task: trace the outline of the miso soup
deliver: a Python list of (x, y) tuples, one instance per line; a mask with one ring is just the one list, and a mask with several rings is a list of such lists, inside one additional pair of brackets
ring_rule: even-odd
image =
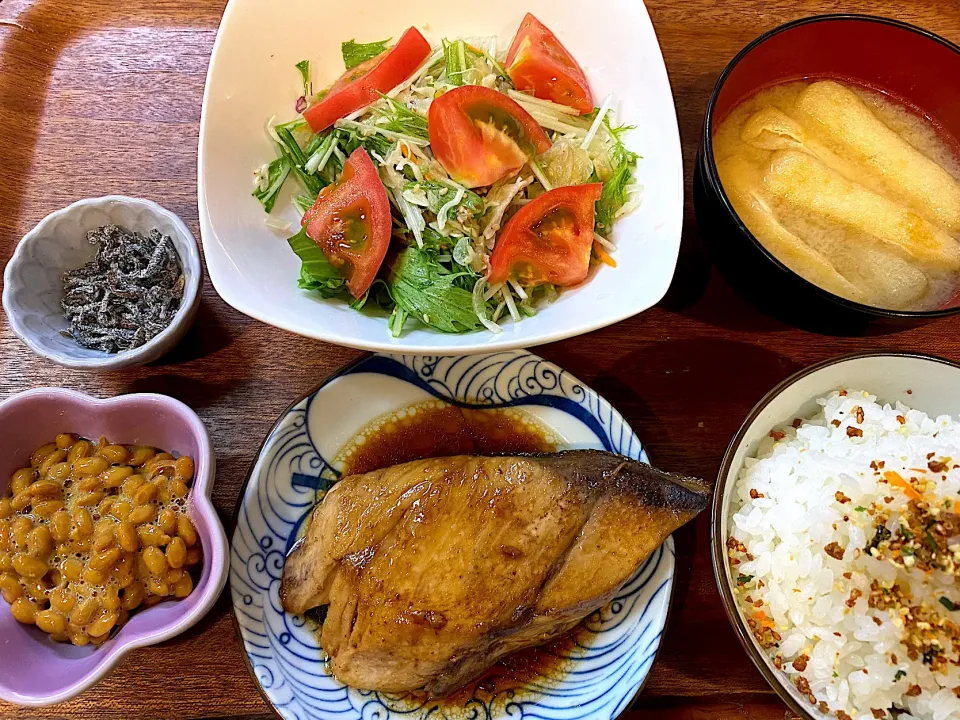
[(742, 103), (717, 125), (713, 138), (714, 154), (722, 185), (739, 217), (769, 252), (802, 277), (836, 295), (868, 305), (895, 310), (933, 310), (949, 302), (960, 287), (960, 165), (952, 146), (931, 122), (884, 94), (831, 80), (790, 82), (763, 90)]

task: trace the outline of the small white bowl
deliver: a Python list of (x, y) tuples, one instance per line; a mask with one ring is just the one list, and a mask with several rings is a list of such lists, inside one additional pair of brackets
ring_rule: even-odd
[(819, 409), (816, 400), (836, 390), (845, 389), (864, 390), (878, 397), (878, 402), (894, 404), (899, 401), (932, 417), (943, 415), (960, 416), (960, 365), (935, 356), (901, 352), (869, 352), (831, 359), (801, 370), (776, 386), (754, 407), (729, 445), (721, 465), (713, 499), (711, 526), (711, 539), (714, 574), (727, 615), (743, 647), (764, 678), (796, 715), (807, 720), (830, 720), (835, 716), (822, 714), (812, 707), (784, 673), (777, 669), (770, 658), (755, 639), (733, 594), (734, 583), (727, 557), (726, 540), (730, 536), (731, 508), (734, 486), (747, 458), (755, 455), (760, 442), (774, 429), (798, 418), (809, 417)]
[[(196, 239), (178, 216), (149, 200), (114, 195), (81, 200), (49, 215), (23, 237), (5, 269), (2, 303), (12, 330), (34, 353), (66, 367), (82, 369), (110, 370), (145, 364), (162, 356), (180, 341), (194, 320), (199, 304), (203, 271)], [(185, 279), (185, 288), (180, 307), (168, 327), (151, 340), (136, 349), (114, 354), (85, 348), (60, 332), (70, 329), (61, 307), (63, 294), (61, 277), (64, 272), (81, 267), (95, 257), (96, 247), (87, 242), (85, 233), (105, 225), (115, 225), (146, 234), (155, 229), (171, 238), (179, 256)]]

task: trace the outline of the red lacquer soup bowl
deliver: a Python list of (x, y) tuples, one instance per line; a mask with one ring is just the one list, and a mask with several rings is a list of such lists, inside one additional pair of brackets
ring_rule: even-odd
[(869, 16), (844, 14), (818, 16), (795, 21), (771, 30), (748, 45), (725, 68), (716, 85), (707, 108), (695, 166), (694, 197), (697, 222), (715, 264), (734, 285), (764, 309), (793, 324), (825, 332), (856, 334), (913, 325), (960, 312), (960, 298), (956, 297), (943, 308), (925, 311), (905, 311), (882, 309), (847, 300), (822, 289), (794, 273), (767, 251), (738, 217), (721, 185), (713, 153), (713, 134), (717, 125), (739, 104), (761, 90), (790, 81), (829, 78), (863, 86), (888, 94), (908, 109), (928, 120), (960, 155), (960, 47), (932, 33), (898, 21)]

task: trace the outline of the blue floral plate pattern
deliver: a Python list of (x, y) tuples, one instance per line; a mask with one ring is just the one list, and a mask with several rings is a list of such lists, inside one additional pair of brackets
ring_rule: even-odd
[(557, 673), (532, 680), (526, 687), (491, 694), (472, 689), (457, 694), (457, 706), (344, 687), (330, 675), (312, 621), (283, 612), (278, 595), (284, 559), (315, 503), (339, 476), (335, 457), (347, 441), (375, 418), (415, 403), (436, 399), (466, 407), (515, 407), (535, 416), (570, 448), (601, 448), (647, 461), (640, 441), (616, 410), (596, 393), (553, 364), (524, 350), (478, 356), (446, 357), (372, 355), (348, 367), (288, 410), (270, 433), (254, 465), (238, 507), (231, 554), (230, 584), (237, 626), (248, 664), (263, 694), (280, 716), (293, 720), (419, 720), (447, 718), (469, 720), (611, 720), (624, 710), (642, 687), (652, 665), (667, 618), (675, 564), (673, 540), (669, 539), (649, 558), (608, 606), (590, 616), (575, 634), (575, 642), (562, 651)]

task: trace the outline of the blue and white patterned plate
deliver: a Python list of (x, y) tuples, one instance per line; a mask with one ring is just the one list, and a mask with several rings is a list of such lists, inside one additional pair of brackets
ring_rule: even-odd
[(312, 623), (282, 611), (278, 594), (285, 555), (296, 539), (299, 528), (319, 498), (339, 476), (334, 459), (348, 440), (377, 417), (413, 404), (436, 399), (467, 407), (515, 407), (535, 416), (569, 448), (602, 448), (646, 461), (642, 444), (621, 416), (603, 398), (558, 367), (524, 350), (478, 356), (442, 357), (373, 355), (345, 369), (290, 409), (273, 428), (253, 468), (238, 509), (232, 545), (230, 580), (237, 626), (249, 666), (266, 699), (283, 718), (302, 720), (417, 720), (448, 717), (470, 720), (516, 720), (527, 717), (543, 720), (610, 720), (624, 710), (641, 688), (652, 665), (666, 621), (675, 565), (672, 537), (647, 560), (612, 603), (592, 615), (574, 635), (576, 642), (557, 651), (563, 653), (549, 677), (536, 678), (523, 688), (491, 693), (458, 692), (458, 706), (344, 687), (330, 675)]

